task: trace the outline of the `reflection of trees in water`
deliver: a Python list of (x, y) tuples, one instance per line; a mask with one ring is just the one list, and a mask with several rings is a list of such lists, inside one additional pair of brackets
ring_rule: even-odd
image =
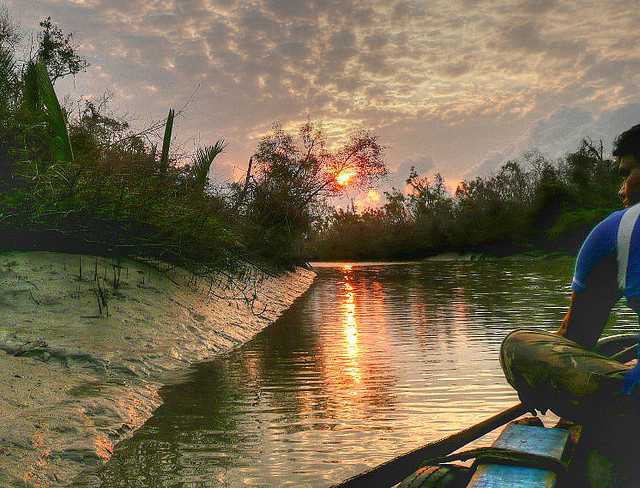
[(544, 261), (494, 261), (475, 263), (464, 263), (459, 267), (458, 282), (465, 291), (465, 298), (476, 316), (472, 322), (474, 339), (486, 340), (498, 344), (510, 330), (522, 327), (548, 329), (553, 330), (557, 328), (567, 308), (570, 292), (568, 288), (571, 279), (572, 259), (551, 259)]
[[(154, 412), (154, 416), (129, 439), (118, 445), (112, 458), (99, 473), (103, 488), (118, 487), (170, 487), (190, 479), (210, 482), (220, 477), (220, 486), (224, 486), (222, 477), (228, 466), (236, 464), (234, 452), (244, 442), (238, 428), (241, 407), (247, 402), (247, 392), (242, 384), (247, 377), (235, 370), (234, 366), (224, 359), (196, 367), (185, 383), (169, 385), (160, 390), (164, 403)], [(212, 457), (210, 453), (221, 453), (228, 452), (229, 456)]]
[(566, 308), (568, 297), (567, 285), (570, 279), (572, 262), (569, 258), (546, 261), (507, 261), (465, 262), (457, 261), (420, 263), (409, 267), (379, 267), (380, 278), (393, 302), (389, 307), (392, 315), (404, 307), (404, 326), (392, 328), (392, 333), (405, 342), (413, 339), (423, 352), (426, 361), (431, 361), (441, 368), (459, 364), (461, 355), (475, 355), (478, 362), (491, 358), (487, 354), (487, 346), (491, 345), (492, 355), (496, 354), (500, 343), (508, 332), (518, 327), (555, 328), (560, 321)]
[[(310, 463), (308, 452), (324, 442), (350, 444), (330, 431), (350, 431), (377, 446), (379, 434), (365, 434), (373, 429), (400, 429), (386, 438), (406, 437), (416, 419), (403, 403), (409, 395), (412, 402), (435, 402), (423, 407), (441, 413), (447, 402), (465, 402), (458, 378), (475, 378), (472, 385), (490, 385), (498, 378), (497, 349), (502, 338), (510, 329), (559, 321), (566, 303), (570, 264), (495, 262), (432, 262), (407, 266), (380, 266), (364, 268), (322, 270), (315, 286), (276, 323), (242, 348), (214, 362), (197, 366), (186, 383), (168, 386), (162, 392), (165, 403), (145, 426), (131, 439), (120, 445), (111, 461), (103, 471), (104, 486), (197, 486), (216, 479), (241, 480), (244, 475), (269, 480), (278, 479), (279, 470), (293, 459)], [(440, 424), (464, 425), (461, 412), (453, 419), (440, 418)], [(384, 423), (385, 412), (394, 411), (393, 423)]]
[(419, 329), (422, 324), (429, 324), (429, 330), (421, 332), (423, 337), (429, 337), (429, 333), (439, 331), (438, 342), (448, 343), (447, 336), (466, 330), (470, 340), (495, 339), (497, 333), (502, 338), (506, 332), (518, 327), (554, 327), (560, 322), (568, 301), (567, 287), (571, 274), (571, 260), (552, 260), (544, 263), (533, 261), (512, 262), (508, 261), (426, 263), (421, 266), (422, 272), (413, 283), (424, 294), (424, 298), (415, 300), (414, 309), (422, 318), (417, 323)]

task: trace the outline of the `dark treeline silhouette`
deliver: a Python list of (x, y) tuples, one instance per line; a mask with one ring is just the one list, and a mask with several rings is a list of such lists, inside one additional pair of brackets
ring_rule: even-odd
[(591, 227), (610, 212), (622, 206), (617, 193), (622, 180), (613, 161), (604, 157), (602, 143), (596, 144), (589, 140), (583, 140), (579, 148), (557, 161), (550, 161), (538, 152), (525, 153), (520, 159), (507, 162), (492, 176), (465, 181), (459, 185), (452, 196), (448, 191), (440, 173), (431, 178), (418, 175), (413, 169), (407, 180), (407, 191), (394, 190), (385, 193), (386, 201), (381, 208), (357, 212), (353, 209), (338, 209), (320, 221), (308, 242), (309, 253), (317, 260), (411, 259), (426, 257), (443, 252), (476, 252), (499, 256), (525, 252), (575, 252)]
[(339, 194), (345, 189), (336, 178), (346, 171), (355, 184), (367, 185), (386, 173), (382, 148), (368, 131), (355, 132), (340, 148), (329, 151), (325, 135), (318, 125), (308, 122), (293, 136), (276, 125), (260, 142), (242, 181), (213, 185), (208, 176), (216, 157), (227, 147), (222, 138), (210, 146), (196, 148), (193, 156), (177, 155), (171, 149), (174, 121), (180, 114), (170, 110), (167, 119), (135, 132), (124, 118), (110, 114), (107, 97), (79, 102), (73, 109), (61, 105), (53, 88), (56, 81), (88, 69), (88, 63), (77, 54), (73, 39), (48, 18), (39, 23), (41, 30), (27, 56), (18, 55), (20, 32), (5, 10), (0, 9), (0, 240), (3, 248), (50, 250), (118, 256), (149, 257), (178, 264), (199, 273), (250, 262), (265, 268), (286, 267), (305, 261), (302, 244), (316, 213), (316, 209), (329, 196)]

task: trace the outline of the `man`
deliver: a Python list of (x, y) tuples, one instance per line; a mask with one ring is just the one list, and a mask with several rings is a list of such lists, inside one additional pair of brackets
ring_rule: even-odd
[[(558, 415), (583, 424), (580, 443), (583, 469), (578, 470), (574, 486), (583, 486), (593, 488), (630, 488), (640, 486), (640, 467), (629, 444), (640, 436), (640, 424), (637, 420), (638, 396), (626, 398), (608, 387), (618, 388), (619, 374), (624, 374), (623, 391), (629, 395), (640, 381), (640, 363), (628, 369), (606, 361), (600, 370), (591, 372), (588, 368), (597, 364), (590, 355), (571, 347), (550, 348), (539, 362), (539, 372), (529, 366), (535, 361), (535, 352), (548, 347), (544, 332), (533, 342), (536, 332), (516, 331), (506, 338), (501, 353), (501, 362), (509, 382), (517, 388), (522, 399), (528, 405), (552, 408)], [(619, 171), (626, 178), (619, 192), (624, 204), (624, 209), (614, 212), (594, 227), (584, 242), (578, 255), (572, 285), (571, 304), (558, 333), (585, 349), (592, 349), (601, 335), (613, 306), (623, 295), (631, 308), (640, 314), (640, 191), (640, 124), (622, 133), (616, 140), (613, 153), (617, 160)], [(614, 382), (605, 381), (613, 376)]]
[[(600, 336), (607, 321), (610, 311), (619, 298), (625, 296), (630, 307), (640, 314), (640, 228), (638, 224), (640, 211), (640, 170), (640, 125), (636, 125), (623, 133), (615, 140), (613, 155), (617, 158), (620, 173), (626, 177), (619, 193), (626, 208), (611, 214), (594, 228), (583, 243), (577, 258), (572, 287), (571, 305), (557, 333), (587, 348), (592, 348)], [(630, 394), (636, 384), (640, 382), (640, 363), (625, 375), (624, 391)]]

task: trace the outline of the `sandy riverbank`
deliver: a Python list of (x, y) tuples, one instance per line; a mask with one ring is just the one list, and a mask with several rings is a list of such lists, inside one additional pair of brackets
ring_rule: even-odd
[(108, 460), (115, 445), (143, 423), (160, 403), (158, 390), (173, 372), (244, 343), (279, 316), (312, 284), (315, 274), (304, 269), (274, 277), (267, 276), (252, 268), (244, 269), (244, 276), (220, 276), (212, 282), (201, 279), (194, 282), (189, 274), (180, 270), (162, 270), (148, 264), (127, 260), (117, 263), (105, 258), (40, 252), (0, 254), (0, 486), (63, 486), (74, 479), (80, 472)]

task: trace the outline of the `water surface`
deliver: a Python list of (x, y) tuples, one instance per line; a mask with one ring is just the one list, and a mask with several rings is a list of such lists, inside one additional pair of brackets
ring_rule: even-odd
[[(498, 361), (500, 343), (510, 330), (521, 327), (555, 330), (567, 308), (572, 262), (569, 258), (550, 261), (436, 262), (393, 265), (368, 264), (364, 266), (341, 264), (317, 267), (318, 277), (311, 289), (277, 322), (241, 348), (213, 361), (195, 366), (185, 382), (162, 389), (163, 404), (154, 415), (131, 439), (121, 444), (100, 475), (104, 487), (328, 486), (406, 451), (470, 425), (518, 401), (516, 395), (504, 379)], [(623, 306), (617, 308), (608, 332), (635, 330), (637, 321)]]

